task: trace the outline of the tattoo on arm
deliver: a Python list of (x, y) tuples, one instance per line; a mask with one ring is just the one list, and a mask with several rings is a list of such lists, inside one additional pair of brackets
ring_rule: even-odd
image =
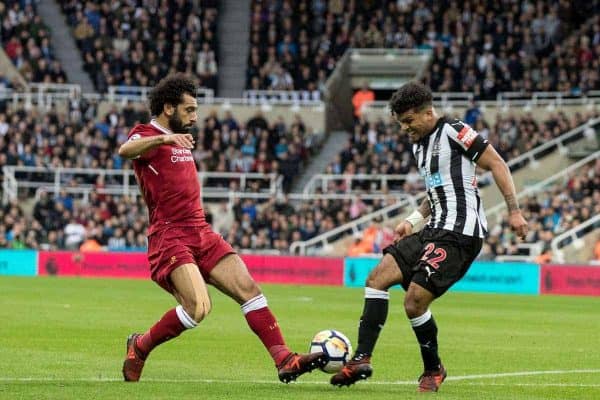
[(519, 210), (519, 206), (518, 201), (515, 194), (509, 194), (504, 196), (507, 207), (509, 212), (517, 211)]
[(425, 198), (421, 203), (418, 210), (422, 214), (424, 218), (426, 218), (431, 214), (431, 210), (429, 200), (428, 198)]

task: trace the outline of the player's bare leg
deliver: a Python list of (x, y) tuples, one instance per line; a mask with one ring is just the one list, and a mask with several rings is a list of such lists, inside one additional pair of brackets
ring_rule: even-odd
[(437, 332), (437, 327), (434, 319), (428, 306), (433, 302), (435, 298), (434, 294), (412, 281), (406, 294), (404, 304), (406, 314), (409, 319), (416, 337), (419, 343), (424, 366), (424, 372), (419, 378), (418, 392), (433, 392), (438, 391), (439, 387), (446, 377), (447, 373), (438, 355)]
[(170, 310), (153, 326), (143, 335), (135, 333), (130, 335), (127, 340), (127, 354), (123, 366), (123, 376), (126, 381), (139, 381), (145, 361), (151, 351), (157, 346), (180, 335), (184, 330), (194, 328), (210, 312), (211, 304), (206, 284), (196, 265), (190, 263), (181, 265), (169, 275), (173, 286), (173, 294), (179, 303), (177, 307)]
[(360, 320), (357, 349), (351, 360), (336, 374), (331, 379), (331, 384), (338, 386), (348, 386), (360, 380), (367, 379), (372, 375), (371, 356), (380, 332), (384, 325), (388, 314), (389, 295), (388, 290), (392, 285), (402, 282), (402, 274), (396, 263), (395, 259), (390, 255), (386, 254), (367, 279), (365, 290), (365, 301), (362, 315)]
[(240, 304), (248, 324), (252, 330), (259, 338), (273, 359), (278, 370), (279, 379), (284, 383), (288, 383), (305, 373), (325, 365), (327, 361), (324, 353), (317, 353), (305, 355), (299, 355), (289, 350), (285, 343), (278, 323), (268, 307), (266, 299), (259, 287), (250, 275), (245, 265), (239, 256), (231, 253), (220, 260), (210, 274), (209, 282)]

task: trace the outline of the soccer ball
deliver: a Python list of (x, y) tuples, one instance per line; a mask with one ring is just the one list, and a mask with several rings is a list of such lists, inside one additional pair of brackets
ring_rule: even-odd
[(323, 352), (326, 354), (329, 360), (326, 365), (320, 368), (325, 372), (332, 373), (340, 371), (350, 358), (352, 351), (352, 347), (350, 341), (345, 335), (338, 331), (330, 329), (318, 332), (313, 338), (310, 345), (310, 353)]

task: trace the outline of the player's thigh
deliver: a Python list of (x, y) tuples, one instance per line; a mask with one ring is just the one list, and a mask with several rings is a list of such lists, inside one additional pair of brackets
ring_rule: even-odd
[(396, 267), (395, 278), (392, 284), (401, 284), (404, 290), (408, 290), (409, 285), (412, 280), (414, 272), (414, 266), (417, 261), (422, 250), (423, 244), (420, 233), (415, 233), (404, 238), (390, 245), (383, 249), (384, 257), (382, 261), (386, 261), (386, 263), (389, 268), (390, 274), (394, 274), (392, 267)]
[(375, 289), (382, 290), (386, 290), (390, 287), (403, 281), (403, 275), (394, 258), (391, 254), (385, 254), (376, 267), (370, 273), (366, 281), (366, 286)]
[(214, 268), (210, 271), (209, 278), (209, 283), (213, 285), (222, 292), (230, 297), (240, 304), (244, 303), (260, 294), (261, 290), (248, 271), (246, 266), (240, 257), (236, 254), (228, 254), (217, 262)]
[(203, 319), (210, 311), (211, 307), (211, 303), (206, 283), (197, 266), (192, 263), (187, 263), (178, 267), (171, 272), (170, 277), (174, 296), (184, 309), (194, 320), (199, 321)]

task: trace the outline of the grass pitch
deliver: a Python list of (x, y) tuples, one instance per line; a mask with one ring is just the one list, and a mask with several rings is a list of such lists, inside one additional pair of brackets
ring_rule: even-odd
[[(416, 394), (416, 380), (422, 368), (416, 340), (404, 315), (402, 305), (403, 291), (392, 291), (390, 313), (374, 356), (374, 377), (349, 388), (335, 388), (328, 384), (329, 375), (318, 371), (300, 378), (296, 384), (280, 384), (271, 360), (259, 341), (248, 328), (237, 303), (212, 290), (213, 312), (197, 328), (160, 347), (151, 354), (140, 383), (123, 383), (120, 370), (125, 350), (125, 337), (133, 331), (144, 331), (175, 303), (157, 286), (148, 281), (65, 278), (32, 278), (0, 277), (0, 399), (176, 399), (183, 398), (216, 399), (420, 399), (431, 394)], [(440, 352), (449, 374), (437, 397), (447, 399), (600, 399), (600, 298), (544, 297), (448, 293), (431, 307), (438, 323)], [(362, 309), (362, 290), (336, 287), (284, 286), (264, 285), (263, 289), (291, 347), (298, 351), (306, 351), (313, 333), (332, 327), (344, 333), (356, 344), (357, 321)]]

